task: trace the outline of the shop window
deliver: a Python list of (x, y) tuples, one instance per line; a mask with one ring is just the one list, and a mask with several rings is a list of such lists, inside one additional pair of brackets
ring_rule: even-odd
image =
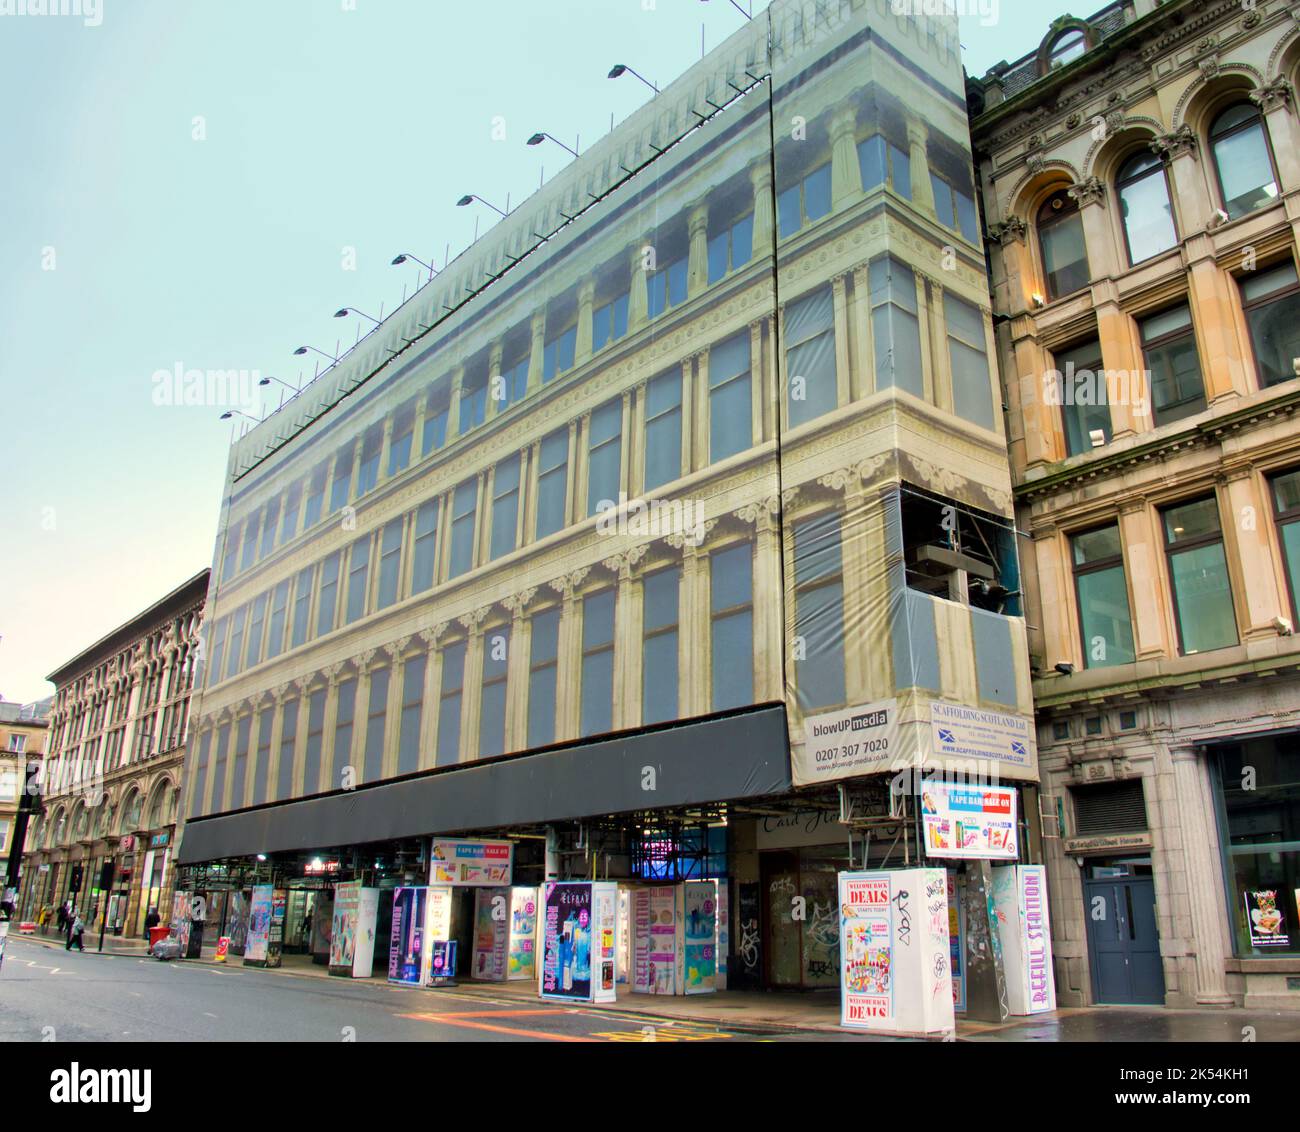
[(359, 498), (374, 488), (378, 481), (380, 456), (382, 451), (383, 429), (382, 424), (375, 424), (364, 433), (361, 440), (361, 450), (357, 476), (356, 494)]
[(794, 574), (796, 647), (795, 656), (797, 698), (802, 711), (841, 705), (845, 702), (843, 592), (840, 516), (833, 511), (794, 523)]
[(245, 714), (237, 721), (235, 746), (232, 764), (232, 781), (228, 809), (235, 810), (242, 808), (244, 801), (244, 789), (250, 745), (252, 714)]
[(924, 398), (924, 378), (921, 355), (916, 279), (911, 269), (890, 256), (880, 256), (870, 262), (869, 269), (869, 286), (876, 383), (877, 388), (895, 387)]
[(414, 428), (414, 401), (408, 401), (399, 407), (393, 415), (393, 421), (386, 476), (391, 477), (406, 469), (409, 465), (412, 451)]
[(311, 599), (315, 575), (315, 566), (308, 566), (298, 573), (295, 585), (293, 623), (291, 637), (291, 647), (295, 648), (305, 643), (309, 635)]
[(298, 480), (290, 485), (285, 494), (280, 524), (279, 544), (283, 545), (296, 536), (302, 497), (302, 484)]
[(508, 655), (510, 644), (510, 626), (502, 625), (484, 631), (483, 639), (482, 678), (480, 694), (480, 728), (478, 740), (478, 757), (487, 757), (501, 754), (504, 750), (507, 689)]
[(308, 481), (306, 497), (304, 507), (304, 530), (308, 530), (316, 524), (321, 518), (328, 471), (328, 460), (318, 465), (312, 473)]
[(1251, 102), (1239, 102), (1223, 110), (1213, 122), (1209, 132), (1210, 146), (1224, 209), (1232, 220), (1275, 201), (1279, 194), (1271, 149), (1263, 119), (1258, 109)]
[(363, 753), (362, 782), (374, 782), (382, 777), (387, 700), (390, 682), (390, 671), (386, 667), (371, 671)]
[(1141, 777), (1115, 782), (1071, 787), (1075, 813), (1075, 834), (1082, 837), (1146, 831), (1148, 825)]
[(245, 659), (245, 668), (250, 668), (259, 663), (261, 659), (262, 641), (266, 607), (268, 598), (267, 593), (258, 596), (252, 604), (248, 625), (247, 643)]
[(561, 428), (543, 438), (539, 447), (536, 528), (536, 538), (542, 538), (566, 527), (566, 510), (568, 479), (569, 429)]
[(1236, 620), (1228, 575), (1217, 501), (1210, 497), (1170, 507), (1161, 512), (1181, 653), (1189, 655), (1238, 644)]
[(864, 190), (868, 192), (880, 185), (887, 184), (899, 195), (906, 199), (911, 200), (911, 181), (910, 158), (908, 151), (887, 140), (883, 135), (876, 134), (858, 143), (857, 150), (861, 179)]
[(320, 637), (334, 630), (338, 603), (340, 567), (342, 552), (336, 551), (321, 563), (321, 577), (317, 613), (316, 637)]
[(445, 379), (432, 385), (427, 393), (426, 410), (421, 440), (421, 454), (425, 457), (446, 444), (450, 407), (450, 383)]
[[(273, 708), (264, 708), (257, 716), (258, 721), (254, 763), (252, 795), (250, 799), (251, 805), (261, 805), (267, 801), (267, 786), (269, 771), (271, 735), (273, 716)], [(166, 823), (162, 820), (154, 823), (155, 827)], [(159, 804), (163, 804), (163, 799), (160, 795)]]
[(1124, 567), (1120, 532), (1117, 523), (1071, 536), (1070, 540), (1085, 667), (1105, 667), (1131, 663), (1135, 660), (1128, 590)]
[(366, 614), (368, 602), (368, 589), (372, 536), (367, 535), (353, 543), (350, 552), (345, 624), (350, 624)]
[(1065, 188), (1050, 195), (1040, 208), (1037, 218), (1037, 229), (1048, 300), (1055, 300), (1080, 290), (1089, 284), (1090, 271), (1087, 259), (1082, 220), (1077, 203), (1070, 196)]
[(785, 311), (786, 367), (788, 386), (788, 427), (794, 428), (835, 409), (838, 401), (833, 304), (831, 287), (825, 287), (789, 305)]
[(987, 356), (984, 318), (979, 308), (945, 291), (944, 306), (952, 381), (954, 411), (964, 420), (988, 429), (995, 427), (991, 380)]
[(549, 382), (559, 375), (573, 368), (575, 361), (576, 337), (576, 326), (571, 326), (544, 344), (542, 382)]
[(560, 609), (553, 608), (536, 613), (532, 618), (529, 669), (528, 710), (528, 747), (535, 748), (548, 745), (554, 741), (557, 694), (558, 641)]
[(968, 242), (978, 245), (978, 222), (974, 200), (970, 195), (955, 187), (932, 170), (930, 176), (938, 221), (945, 227), (958, 231)]
[(716, 711), (748, 705), (753, 702), (753, 641), (752, 544), (742, 543), (710, 554), (711, 647), (711, 707)]
[(750, 336), (742, 333), (710, 348), (708, 363), (710, 440), (709, 459), (712, 464), (749, 449), (753, 442)]
[(332, 515), (348, 503), (351, 485), (351, 476), (355, 445), (350, 443), (338, 451), (334, 459), (333, 474), (330, 491), (329, 511)]
[(1300, 470), (1278, 474), (1270, 481), (1284, 561), (1293, 617), (1300, 617)]
[(1201, 411), (1206, 407), (1204, 383), (1202, 378), (1189, 305), (1184, 303), (1163, 312), (1143, 319), (1139, 323), (1145, 366), (1149, 376), (1149, 392), (1155, 424), (1162, 424), (1185, 418)]
[(276, 799), (282, 801), (293, 796), (294, 762), (298, 728), (299, 700), (294, 698), (285, 701), (282, 707), (282, 732), (278, 758), (277, 792)]
[(495, 559), (514, 550), (516, 546), (519, 511), (520, 471), (520, 457), (517, 453), (498, 462), (492, 480), (491, 558)]
[(475, 477), (462, 482), (454, 491), (452, 509), (449, 577), (454, 578), (469, 571), (474, 566), (474, 542), (478, 484)]
[(439, 507), (439, 499), (433, 498), (420, 505), (414, 514), (412, 551), (411, 594), (417, 594), (430, 589), (434, 584), (437, 558), (436, 553), (436, 542)]
[(258, 554), (259, 559), (264, 558), (271, 553), (275, 545), (275, 538), (279, 516), (280, 501), (278, 497), (267, 502), (263, 515), (261, 533), (261, 543)]
[(642, 723), (649, 724), (668, 721), (678, 718), (678, 639), (680, 568), (675, 566), (647, 574), (643, 581), (643, 656)]
[(781, 192), (777, 198), (777, 209), (779, 234), (782, 238), (792, 235), (808, 223), (812, 223), (829, 213), (831, 209), (831, 165), (827, 162), (812, 171), (795, 184)]
[(592, 411), (589, 418), (588, 433), (588, 515), (595, 515), (605, 508), (600, 505), (617, 506), (621, 482), (622, 398), (614, 398)]
[(403, 665), (401, 710), (398, 741), (398, 774), (408, 774), (418, 769), (420, 756), (420, 738), (427, 657), (423, 652), (406, 658)]
[(1109, 406), (1109, 390), (1103, 365), (1099, 340), (1092, 339), (1054, 354), (1055, 370), (1055, 397), (1060, 406), (1067, 454), (1073, 457), (1110, 443), (1112, 427)]
[(1164, 163), (1152, 152), (1138, 152), (1121, 165), (1116, 178), (1116, 193), (1119, 203), (1124, 236), (1130, 264), (1136, 265), (1175, 246), (1178, 241)]
[(708, 283), (712, 284), (750, 261), (753, 253), (753, 215), (751, 214), (726, 227), (707, 242)]
[(612, 727), (615, 591), (610, 588), (586, 596), (583, 600), (580, 733), (584, 737), (609, 732)]
[(1082, 56), (1087, 51), (1086, 34), (1080, 29), (1072, 29), (1061, 34), (1053, 43), (1048, 56), (1048, 70), (1063, 66)]
[(1283, 264), (1239, 278), (1244, 312), (1249, 330), (1260, 386), (1266, 387), (1295, 378), (1296, 362), (1300, 357), (1300, 282), (1293, 261), (1287, 260)]
[(1262, 958), (1300, 955), (1300, 737), (1291, 732), (1211, 748), (1220, 812), (1218, 822), (1226, 885), (1230, 931), (1236, 956)]
[(436, 751), (437, 766), (453, 765), (459, 761), (461, 712), (462, 703), (466, 644), (462, 641), (447, 646), (443, 650)]
[(626, 335), (628, 326), (629, 294), (625, 291), (609, 302), (593, 309), (593, 350), (599, 350), (604, 346)]
[(290, 582), (288, 578), (277, 585), (272, 592), (266, 647), (266, 656), (268, 660), (276, 658), (283, 651)]
[(993, 613), (1020, 616), (1020, 598), (1014, 527), (1010, 521), (950, 500), (906, 487), (899, 496), (906, 582), (909, 588)]
[(392, 520), (383, 527), (380, 542), (380, 552), (378, 574), (377, 603), (376, 608), (381, 610), (395, 603), (398, 595), (403, 527), (403, 521), (400, 517)]
[(650, 380), (647, 384), (645, 395), (645, 420), (644, 487), (647, 491), (680, 478), (682, 465), (682, 380), (680, 368)]

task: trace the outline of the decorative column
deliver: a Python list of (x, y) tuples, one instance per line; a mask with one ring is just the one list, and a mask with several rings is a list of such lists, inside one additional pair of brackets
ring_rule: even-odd
[(1228, 953), (1225, 910), (1220, 899), (1221, 877), (1216, 849), (1218, 843), (1213, 794), (1209, 785), (1206, 765), (1195, 747), (1180, 747), (1172, 750), (1186, 892), (1190, 914), (1189, 942), (1193, 948), (1197, 981), (1196, 1002), (1201, 1005), (1232, 1006), (1233, 998), (1227, 992), (1224, 965)]
[(853, 354), (850, 387), (850, 396), (853, 401), (861, 400), (874, 392), (874, 364), (871, 327), (869, 273), (869, 265), (864, 263), (852, 268), (853, 288), (853, 300), (850, 316), (856, 347)]
[(578, 515), (577, 476), (578, 455), (577, 442), (579, 423), (576, 419), (568, 424), (568, 444), (566, 460), (565, 515), (565, 527), (577, 521)]
[(486, 545), (490, 534), (490, 516), (486, 505), (490, 497), (490, 483), (494, 477), (495, 465), (478, 472), (476, 484), (476, 501), (472, 539), (473, 552), (470, 570), (475, 569), (487, 559)]
[(1044, 662), (1048, 667), (1063, 661), (1080, 666), (1080, 648), (1070, 614), (1070, 605), (1067, 598), (1071, 579), (1067, 541), (1053, 522), (1031, 528), (1041, 604), (1041, 637), (1045, 654)]
[(290, 788), (290, 797), (302, 797), (306, 792), (304, 788), (305, 774), (305, 743), (309, 726), (310, 698), (315, 677), (310, 676), (293, 680), (293, 684), (297, 691), (298, 707), (292, 754), (293, 764)]
[(465, 373), (464, 365), (458, 365), (452, 371), (450, 378), (450, 398), (446, 436), (447, 440), (451, 441), (459, 434), (460, 414), (460, 404)]
[(1068, 194), (1079, 206), (1090, 278), (1094, 281), (1111, 278), (1116, 274), (1118, 267), (1112, 231), (1105, 207), (1106, 183), (1094, 176), (1081, 181), (1068, 189)]
[(582, 567), (548, 583), (561, 596), (561, 613), (558, 631), (557, 656), (557, 693), (555, 737), (557, 741), (578, 737), (580, 710), (582, 632), (582, 605), (577, 596), (577, 590), (589, 573), (589, 567)]
[(709, 567), (707, 554), (698, 545), (676, 533), (665, 540), (681, 549), (681, 564), (679, 608), (678, 716), (686, 718), (707, 713), (711, 708), (711, 682), (710, 678), (711, 626), (709, 603)]
[(912, 201), (914, 205), (932, 219), (937, 218), (937, 214), (929, 170), (927, 149), (928, 131), (923, 121), (909, 116), (906, 125), (908, 143)]
[(628, 326), (629, 334), (645, 325), (648, 320), (648, 273), (644, 261), (644, 248), (653, 246), (651, 237), (647, 236), (635, 244), (630, 250), (630, 280)]
[(575, 367), (580, 366), (591, 357), (593, 350), (593, 322), (595, 287), (594, 281), (586, 279), (579, 286), (577, 294), (578, 308), (578, 318), (576, 332), (575, 355)]
[(544, 307), (532, 315), (530, 322), (530, 348), (527, 387), (527, 394), (531, 395), (541, 388), (543, 383), (546, 321), (546, 312)]
[(351, 768), (351, 785), (356, 786), (365, 781), (366, 753), (372, 664), (379, 651), (374, 649), (366, 649), (355, 660), (357, 671), (357, 683), (354, 701), (352, 746), (347, 763), (334, 768), (331, 788), (344, 787), (343, 772), (347, 766)]
[(614, 642), (614, 701), (612, 715), (613, 729), (618, 730), (639, 726), (642, 718), (642, 655), (644, 594), (640, 579), (639, 564), (646, 554), (648, 547), (641, 544), (604, 560), (601, 564), (617, 578)]
[(1231, 292), (1232, 285), (1219, 265), (1213, 239), (1207, 232), (1201, 232), (1185, 241), (1190, 299), (1198, 332), (1198, 346), (1201, 352), (1201, 367), (1209, 403), (1215, 405), (1232, 402), (1251, 391), (1251, 380), (1236, 331), (1236, 302)]
[(621, 427), (619, 491), (630, 494), (631, 490), (631, 463), (632, 451), (636, 439), (631, 429), (632, 415), (632, 390), (624, 390), (621, 397)]
[[(836, 366), (837, 406), (842, 407), (851, 403), (853, 397), (851, 379), (849, 318), (847, 307), (847, 274), (838, 274), (832, 280), (833, 320), (835, 343), (835, 362)], [(752, 350), (752, 335), (751, 331), (751, 354)]]
[(1027, 241), (1027, 224), (1020, 217), (1013, 215), (1002, 221), (990, 224), (988, 228), (990, 242), (998, 245), (996, 253), (991, 257), (994, 270), (991, 286), (991, 296), (997, 308), (1018, 314), (1027, 311), (1030, 307), (1032, 293), (1037, 289), (1034, 266), (1028, 252)]
[(694, 298), (708, 287), (708, 210), (707, 201), (702, 201), (691, 208), (688, 218), (688, 298)]
[[(774, 495), (743, 507), (735, 513), (739, 519), (754, 526), (752, 569), (753, 689), (755, 702), (783, 699), (785, 690), (782, 685), (783, 661), (783, 631), (782, 614), (784, 602), (773, 598), (782, 593), (781, 552), (778, 527), (781, 510), (780, 498)], [(706, 609), (703, 614), (708, 620), (712, 609)]]
[(625, 434), (626, 439), (627, 463), (626, 491), (629, 498), (639, 498), (644, 489), (644, 473), (647, 442), (645, 428), (647, 381), (641, 380), (631, 391), (629, 426)]
[(414, 465), (426, 454), (423, 449), (423, 440), (424, 426), (427, 409), (428, 389), (420, 391), (415, 403), (411, 449), (411, 464)]
[(477, 758), (483, 669), (483, 622), (491, 610), (492, 606), (485, 606), (457, 618), (467, 633), (467, 638), (462, 685), (462, 706), (459, 761), (464, 762)]
[(1300, 131), (1293, 106), (1293, 91), (1289, 82), (1280, 76), (1270, 83), (1249, 93), (1248, 98), (1261, 110), (1271, 140), (1282, 194), (1300, 188)]
[(390, 413), (385, 419), (383, 423), (381, 447), (379, 463), (377, 474), (377, 482), (381, 483), (389, 478), (389, 469), (391, 458), (392, 439), (395, 421), (394, 415)]
[(398, 771), (402, 704), (405, 679), (406, 651), (412, 638), (404, 635), (383, 648), (389, 660), (389, 683), (385, 711), (385, 721), (379, 775), (382, 779), (393, 777)]
[(862, 193), (861, 171), (856, 148), (856, 106), (850, 102), (835, 113), (830, 122), (832, 208), (837, 210), (857, 199)]
[(421, 715), (419, 769), (423, 770), (435, 767), (437, 758), (437, 739), (440, 707), (442, 670), (442, 651), (438, 644), (450, 624), (446, 621), (439, 621), (431, 627), (420, 631), (419, 636), (427, 650)]
[(1285, 583), (1280, 584), (1275, 571), (1267, 530), (1271, 522), (1269, 503), (1260, 490), (1260, 478), (1251, 464), (1225, 469), (1221, 481), (1222, 512), (1228, 521), (1223, 524), (1228, 547), (1235, 547), (1236, 554), (1229, 552), (1228, 561), (1240, 563), (1240, 583), (1244, 592), (1244, 601), (1236, 601), (1237, 610), (1244, 613), (1245, 628), (1243, 640), (1273, 640), (1277, 635), (1274, 619), (1289, 615), (1285, 595)]
[(699, 426), (696, 409), (695, 396), (694, 368), (691, 357), (683, 358), (680, 365), (681, 379), (682, 433), (680, 474), (684, 476), (694, 470), (693, 451), (696, 433)]
[(935, 403), (934, 329), (927, 289), (927, 277), (918, 270), (913, 269), (919, 330), (923, 386), (922, 396), (924, 400), (931, 404)]
[(502, 604), (511, 616), (509, 654), (507, 658), (507, 691), (504, 750), (508, 752), (527, 749), (529, 673), (531, 650), (531, 621), (526, 614), (527, 607), (537, 593), (537, 587), (529, 587), (522, 591), (502, 599)]
[(1144, 496), (1123, 501), (1120, 507), (1120, 526), (1125, 559), (1125, 578), (1148, 580), (1150, 588), (1146, 595), (1133, 601), (1133, 630), (1136, 660), (1162, 658), (1173, 653), (1173, 632), (1164, 612), (1170, 608), (1165, 582), (1164, 553), (1157, 519)]
[(359, 480), (359, 473), (364, 440), (364, 432), (358, 435), (353, 443), (353, 454), (348, 497), (350, 501), (355, 501), (360, 497)]
[(769, 162), (765, 157), (750, 168), (749, 173), (753, 189), (753, 223), (752, 252), (755, 260), (772, 256), (774, 251), (773, 242), (774, 223), (772, 170)]
[(1147, 145), (1163, 161), (1170, 176), (1171, 203), (1179, 222), (1178, 230), (1184, 234), (1202, 231), (1215, 210), (1199, 160), (1199, 140), (1189, 125), (1184, 124), (1178, 130), (1151, 139)]
[(497, 340), (489, 347), (488, 378), (488, 390), (485, 419), (490, 420), (506, 407), (506, 399), (507, 395), (502, 378), (502, 360), (503, 344), (501, 340)]
[(711, 407), (709, 393), (709, 355), (707, 351), (701, 351), (693, 355), (694, 371), (692, 386), (695, 399), (694, 410), (695, 423), (692, 432), (693, 449), (690, 455), (690, 471), (706, 468), (710, 462), (711, 430)]

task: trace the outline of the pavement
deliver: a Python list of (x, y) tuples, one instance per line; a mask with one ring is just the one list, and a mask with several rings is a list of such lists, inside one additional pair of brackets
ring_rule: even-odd
[[(1223, 1009), (1179, 1010), (1161, 1007), (1104, 1006), (1060, 1009), (1052, 1013), (994, 1023), (957, 1019), (957, 1041), (1014, 1042), (1300, 1042), (1300, 1012)], [(559, 1004), (563, 1012), (585, 1011), (643, 1020), (646, 1026), (673, 1024), (758, 1034), (802, 1036), (810, 1040), (865, 1037), (839, 1026), (839, 997), (836, 991), (789, 992), (728, 990), (700, 996), (651, 996), (621, 992), (614, 1008)], [(97, 936), (87, 936), (87, 957), (135, 960), (161, 968), (211, 968), (237, 976), (256, 975), (266, 979), (325, 980), (331, 991), (345, 986), (360, 994), (375, 990), (412, 997), (412, 1016), (420, 1015), (432, 999), (480, 1002), (498, 1009), (552, 1011), (558, 1006), (538, 997), (534, 982), (490, 983), (465, 982), (432, 992), (389, 984), (384, 977), (348, 980), (329, 977), (327, 968), (302, 955), (287, 955), (279, 969), (245, 968), (238, 956), (218, 963), (210, 947), (200, 959), (162, 963), (148, 958), (146, 942), (106, 936), (103, 955), (96, 954)], [(17, 941), (57, 952), (64, 951), (61, 937), (10, 936), (10, 949)]]

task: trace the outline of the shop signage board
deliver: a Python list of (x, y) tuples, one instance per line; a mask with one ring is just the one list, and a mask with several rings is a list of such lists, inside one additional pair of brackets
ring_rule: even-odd
[(852, 1028), (923, 1034), (951, 1031), (955, 1024), (949, 960), (950, 949), (945, 870), (921, 868), (840, 873), (838, 878), (841, 919), (841, 1025)]
[(930, 701), (931, 736), (930, 757), (948, 765), (974, 759), (979, 765), (994, 763), (1005, 773), (1010, 768), (1032, 773), (1036, 766), (1036, 749), (1032, 720), (1025, 716), (996, 712), (938, 701)]
[(1013, 865), (993, 868), (991, 890), (997, 919), (1007, 991), (1007, 1006), (1011, 1015), (1023, 1016), (1055, 1010), (1056, 1004), (1047, 898), (1045, 868), (1040, 865)]
[(429, 966), (432, 940), (427, 931), (428, 888), (424, 886), (402, 886), (394, 890), (388, 973), (388, 981), (399, 985), (421, 986), (426, 982)]
[(716, 989), (717, 945), (717, 890), (715, 881), (686, 881), (684, 897), (684, 963), (685, 971), (684, 994), (713, 993)]
[(1290, 936), (1286, 929), (1283, 910), (1278, 907), (1278, 890), (1274, 889), (1246, 890), (1243, 895), (1252, 948), (1289, 947)]
[(508, 841), (494, 841), (443, 839), (434, 839), (431, 844), (430, 885), (509, 887), (512, 880), (512, 865), (513, 843)]
[(617, 885), (609, 882), (548, 882), (543, 888), (541, 903), (542, 964), (539, 973), (539, 995), (544, 998), (590, 1001), (615, 1001), (617, 925)]
[(807, 785), (886, 770), (899, 753), (900, 734), (897, 699), (891, 698), (837, 711), (806, 716), (804, 722), (804, 745), (794, 758), (792, 768), (796, 784)]
[(331, 929), (329, 974), (343, 977), (369, 977), (373, 965), (379, 890), (365, 887), (359, 882), (347, 882), (336, 885)]
[(841, 845), (845, 843), (848, 829), (838, 821), (838, 816), (833, 810), (817, 809), (797, 811), (787, 814), (763, 816), (755, 821), (756, 846), (760, 851), (772, 849), (806, 847), (830, 844)]
[(508, 980), (532, 979), (536, 977), (536, 950), (538, 890), (530, 887), (517, 886), (511, 889), (509, 934), (506, 976)]
[(471, 973), (473, 978), (488, 981), (505, 981), (507, 973), (507, 958), (509, 941), (511, 889), (507, 888), (478, 888), (475, 893), (474, 928)]
[(943, 782), (936, 779), (927, 779), (921, 785), (921, 809), (926, 854), (931, 857), (1015, 860), (1018, 855), (1016, 817), (1016, 787)]
[(269, 884), (253, 887), (250, 908), (249, 921), (243, 959), (245, 965), (262, 967), (267, 963), (273, 904), (273, 888)]

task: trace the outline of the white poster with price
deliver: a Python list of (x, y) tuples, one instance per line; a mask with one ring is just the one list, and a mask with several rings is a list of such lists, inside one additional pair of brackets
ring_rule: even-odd
[(899, 748), (898, 701), (892, 698), (841, 710), (805, 717), (804, 725), (805, 740), (802, 751), (795, 757), (794, 780), (801, 784), (829, 781), (888, 769)]

